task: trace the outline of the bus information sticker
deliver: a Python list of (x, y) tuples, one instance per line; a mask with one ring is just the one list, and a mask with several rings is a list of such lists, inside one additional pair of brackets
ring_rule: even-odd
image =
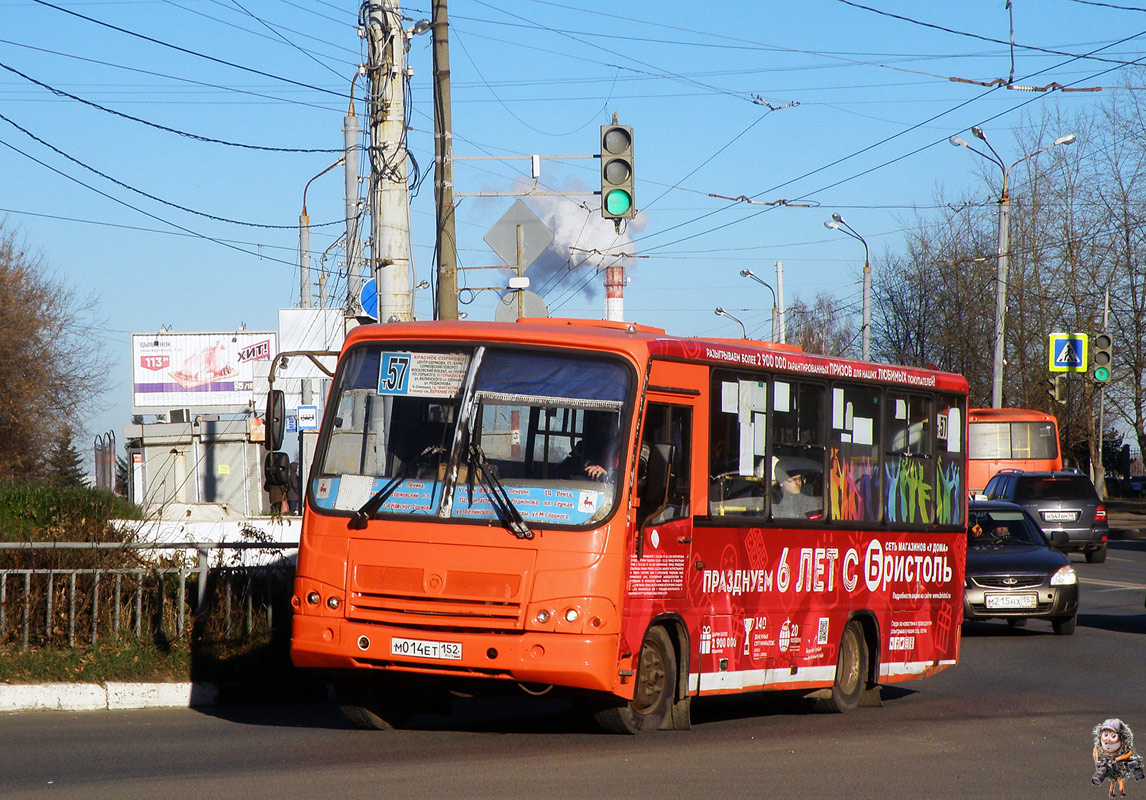
[(378, 393), (382, 395), (396, 395), (418, 397), (455, 397), (460, 393), (469, 363), (469, 355), (462, 353), (389, 351), (381, 353)]

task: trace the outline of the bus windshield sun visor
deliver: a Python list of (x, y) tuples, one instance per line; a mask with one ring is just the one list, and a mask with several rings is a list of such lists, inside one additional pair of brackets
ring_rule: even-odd
[(348, 524), (349, 529), (361, 530), (366, 528), (368, 520), (372, 518), (398, 487), (410, 477), (420, 465), (424, 463), (432, 456), (444, 452), (444, 448), (440, 446), (431, 446), (426, 448), (417, 456), (403, 467), (396, 475), (353, 514)]

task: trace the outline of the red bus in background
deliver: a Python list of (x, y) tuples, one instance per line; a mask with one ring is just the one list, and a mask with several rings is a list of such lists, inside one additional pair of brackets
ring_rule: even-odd
[(969, 429), (969, 459), (968, 488), (972, 494), (982, 491), (992, 476), (1000, 469), (1009, 468), (1031, 471), (1061, 470), (1063, 466), (1057, 420), (1054, 416), (1038, 411), (1015, 408), (971, 408), (968, 413)]
[(960, 375), (808, 354), (790, 346), (751, 341), (672, 337), (661, 330), (619, 322), (528, 318), (515, 323), (419, 322), (361, 326), (350, 332), (339, 360), (308, 481), (293, 598), (292, 660), (332, 676), (343, 715), (359, 728), (397, 728), (419, 711), (439, 710), (452, 694), (523, 690), (531, 695), (555, 690), (580, 703), (608, 730), (630, 734), (689, 727), (690, 701), (699, 696), (771, 689), (798, 690), (837, 712), (878, 700), (879, 685), (921, 678), (958, 662), (967, 536), (967, 381)]

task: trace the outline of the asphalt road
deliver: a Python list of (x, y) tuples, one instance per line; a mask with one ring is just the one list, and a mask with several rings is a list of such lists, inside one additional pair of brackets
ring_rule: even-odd
[[(1082, 579), (1081, 611), (1076, 635), (1059, 638), (1045, 622), (1014, 630), (994, 621), (965, 626), (960, 665), (928, 679), (884, 690), (884, 706), (841, 715), (811, 713), (796, 699), (773, 693), (695, 702), (693, 730), (640, 737), (609, 736), (597, 733), (561, 702), (523, 699), (461, 702), (453, 715), (418, 717), (415, 730), (387, 733), (350, 730), (331, 706), (315, 705), (72, 713), (42, 712), (0, 716), (0, 798), (163, 798), (273, 798), (277, 800), (381, 798), (765, 798), (1104, 798), (1106, 791), (1091, 785), (1091, 728), (1112, 715), (1141, 730), (1146, 750), (1146, 690), (1141, 672), (1146, 660), (1146, 541), (1113, 541), (1106, 564), (1091, 564), (1071, 556)], [(1146, 798), (1145, 783), (1128, 785), (1128, 796)]]

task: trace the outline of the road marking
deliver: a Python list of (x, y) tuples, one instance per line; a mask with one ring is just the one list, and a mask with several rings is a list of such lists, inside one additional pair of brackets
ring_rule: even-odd
[(1135, 590), (1142, 590), (1146, 589), (1146, 584), (1132, 583), (1091, 578), (1079, 578), (1079, 582), (1082, 583), (1118, 589)]

